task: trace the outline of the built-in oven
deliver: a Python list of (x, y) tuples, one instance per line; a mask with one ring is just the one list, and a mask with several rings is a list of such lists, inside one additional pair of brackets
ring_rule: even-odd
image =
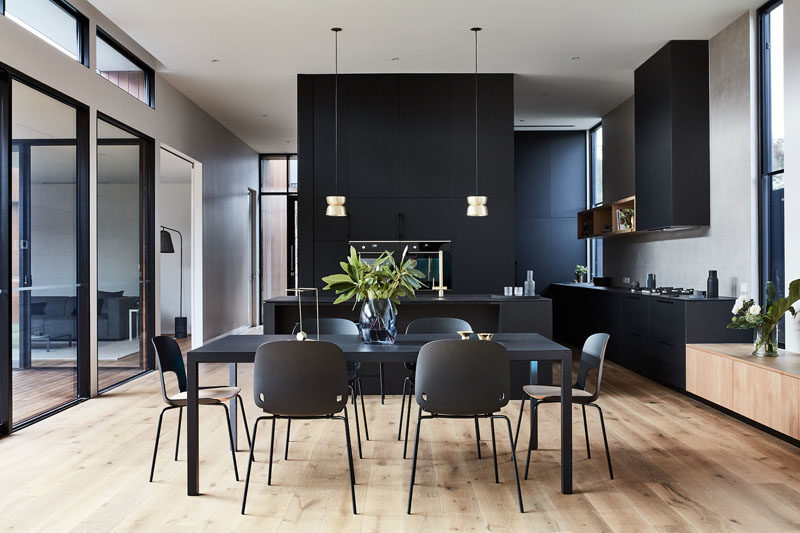
[(349, 245), (354, 247), (366, 263), (371, 264), (386, 251), (393, 253), (396, 260), (400, 259), (405, 248), (408, 248), (408, 255), (417, 261), (417, 269), (424, 274), (422, 281), (425, 287), (420, 290), (433, 290), (432, 287), (442, 285), (442, 278), (447, 289), (452, 289), (452, 242), (443, 240), (432, 240), (430, 241), (350, 241)]

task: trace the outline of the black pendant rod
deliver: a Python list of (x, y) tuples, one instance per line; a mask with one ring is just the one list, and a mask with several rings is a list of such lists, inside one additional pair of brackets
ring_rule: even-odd
[(335, 193), (339, 194), (338, 183), (338, 34), (342, 29), (338, 27), (331, 28), (335, 35)]
[(475, 125), (475, 181), (476, 187), (475, 191), (476, 197), (478, 194), (478, 33), (483, 28), (477, 27), (470, 28), (474, 32), (475, 46), (474, 44), (475, 54), (475, 64), (474, 87), (474, 103)]

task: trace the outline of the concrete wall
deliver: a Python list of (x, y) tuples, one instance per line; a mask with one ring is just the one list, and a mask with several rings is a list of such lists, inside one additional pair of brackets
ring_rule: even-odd
[[(658, 285), (690, 287), (704, 289), (708, 269), (718, 270), (721, 295), (736, 295), (743, 286), (752, 295), (758, 279), (756, 205), (756, 155), (754, 21), (749, 13), (745, 13), (710, 40), (710, 176), (711, 184), (710, 227), (683, 231), (650, 233), (639, 235), (605, 239), (604, 271), (619, 284), (625, 276), (644, 283), (648, 272), (656, 272)], [(611, 128), (604, 127), (604, 192), (615, 198), (632, 194), (632, 150), (634, 121), (627, 101), (608, 116)]]
[[(205, 306), (203, 315), (204, 337), (211, 338), (249, 323), (249, 252), (247, 187), (258, 188), (258, 160), (256, 152), (171, 85), (162, 76), (156, 75), (156, 108), (152, 109), (95, 73), (94, 56), (89, 69), (78, 63), (10, 20), (0, 15), (0, 61), (90, 106), (91, 118), (91, 179), (96, 180), (95, 115), (100, 111), (154, 138), (157, 146), (166, 144), (203, 163), (203, 285)], [(72, 0), (71, 4), (90, 19), (91, 50), (94, 50), (95, 24), (101, 27), (156, 70), (161, 67), (155, 59), (85, 0)], [(160, 175), (158, 153), (156, 149), (156, 176)], [(160, 195), (156, 187), (156, 204)]]
[[(797, 233), (800, 226), (800, 100), (797, 96), (800, 92), (800, 32), (793, 31), (800, 27), (800, 2), (790, 1), (784, 3), (784, 45), (784, 53), (785, 135), (785, 188), (784, 192), (785, 222), (785, 276), (787, 280), (800, 279), (800, 238)], [(791, 351), (800, 352), (800, 319), (787, 315), (786, 324), (786, 348)]]

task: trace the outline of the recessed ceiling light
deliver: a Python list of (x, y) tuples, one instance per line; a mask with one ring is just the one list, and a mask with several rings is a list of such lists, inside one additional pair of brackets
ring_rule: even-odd
[(549, 96), (548, 93), (541, 93), (540, 95), (541, 97), (545, 97)]
[(286, 143), (291, 143), (291, 141), (290, 140), (286, 140)]
[(525, 119), (520, 119), (519, 122), (525, 122)]
[(269, 117), (269, 115), (267, 114), (262, 114), (262, 117), (267, 118), (265, 117)]
[(221, 62), (221, 60), (216, 58), (211, 60), (212, 63), (217, 63)]
[(401, 59), (398, 57), (393, 57), (389, 60), (394, 61), (398, 61)]
[(570, 59), (574, 61), (576, 60), (580, 60), (582, 58), (579, 56), (572, 56)]

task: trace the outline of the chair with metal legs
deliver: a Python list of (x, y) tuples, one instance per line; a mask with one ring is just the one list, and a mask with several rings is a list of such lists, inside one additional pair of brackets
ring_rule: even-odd
[[(174, 458), (177, 462), (178, 456), (182, 416), (182, 410), (187, 404), (187, 380), (184, 362), (180, 348), (174, 338), (166, 336), (158, 336), (151, 339), (155, 348), (163, 401), (168, 405), (160, 413), (157, 428), (149, 481), (153, 481), (154, 472), (163, 417), (166, 410), (179, 409), (178, 426)], [(228, 408), (225, 402), (235, 398), (239, 401), (248, 441), (250, 444), (250, 436), (246, 418), (244, 404), (238, 387), (218, 386), (216, 387), (200, 387), (198, 394), (198, 401), (200, 405), (214, 405), (223, 407), (228, 428), (231, 452), (236, 480), (239, 480), (238, 472), (229, 413)], [(175, 394), (168, 394), (164, 375), (171, 372), (176, 376), (179, 393)]]
[[(406, 328), (406, 334), (455, 334), (459, 331), (471, 331), (472, 327), (467, 321), (458, 318), (442, 317), (430, 317), (413, 320)], [(406, 424), (405, 439), (403, 451), (403, 459), (407, 457), (407, 451), (409, 432), (411, 404), (411, 399), (414, 393), (415, 371), (416, 363), (404, 363), (405, 369), (410, 373), (404, 380), (397, 440), (401, 440), (404, 410), (406, 413)], [(481, 458), (480, 439), (480, 429), (477, 416), (475, 422), (475, 427), (478, 458)], [(408, 410), (406, 410), (406, 396), (408, 400)]]
[(348, 392), (349, 388), (345, 355), (339, 347), (328, 342), (277, 341), (263, 344), (256, 350), (254, 372), (254, 401), (266, 414), (257, 418), (254, 424), (241, 510), (244, 515), (256, 440), (258, 423), (263, 420), (271, 420), (271, 435), (268, 474), (268, 485), (271, 485), (275, 426), (275, 420), (318, 419), (343, 420), (350, 478), (352, 509), (356, 513), (354, 469), (347, 411)]
[(495, 482), (499, 483), (494, 426), (494, 419), (505, 419), (509, 437), (520, 512), (524, 512), (511, 423), (505, 415), (499, 414), (501, 409), (508, 404), (510, 396), (510, 365), (506, 349), (498, 343), (490, 341), (439, 340), (427, 344), (421, 349), (417, 360), (415, 396), (419, 409), (415, 436), (407, 512), (411, 514), (411, 508), (422, 419), (453, 418), (459, 419), (487, 418), (491, 421), (495, 476)]
[[(605, 355), (610, 336), (605, 333), (598, 333), (590, 336), (585, 342), (582, 350), (577, 379), (572, 391), (573, 403), (581, 405), (588, 458), (591, 458), (587, 420), (585, 406), (596, 407), (599, 413), (610, 478), (614, 479), (602, 408), (594, 402), (599, 398)], [(531, 401), (530, 432), (524, 478), (528, 478), (531, 453), (531, 449), (538, 449), (538, 406), (543, 403), (561, 403), (561, 390), (560, 386), (528, 385), (522, 388)], [(594, 392), (587, 391), (587, 374), (593, 370), (597, 371), (596, 385)], [(514, 444), (516, 449), (526, 396), (522, 400)]]
[[(361, 362), (347, 362), (348, 380), (355, 416), (357, 435), (359, 458), (363, 458), (358, 409), (356, 403), (360, 396), (366, 440), (369, 440), (368, 424), (365, 409), (363, 391), (359, 371), (361, 367)], [(341, 318), (319, 318), (319, 334), (352, 335), (359, 336), (358, 326), (352, 321)], [(317, 334), (317, 320), (308, 320), (303, 329), (307, 334)], [(285, 452), (285, 459), (288, 460), (288, 451), (290, 439), (291, 420), (288, 419)], [(299, 331), (300, 326), (298, 322), (293, 329), (293, 335)]]

